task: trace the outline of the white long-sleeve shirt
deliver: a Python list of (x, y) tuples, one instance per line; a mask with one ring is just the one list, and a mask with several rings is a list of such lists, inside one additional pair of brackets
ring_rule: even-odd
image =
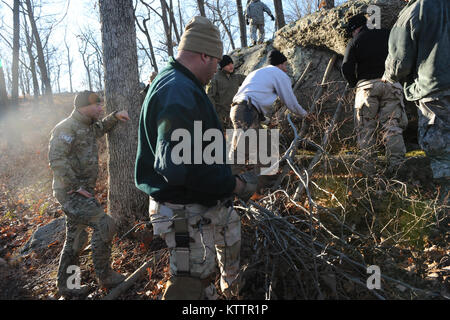
[(293, 92), (290, 77), (283, 71), (275, 66), (270, 65), (254, 71), (250, 73), (240, 87), (233, 99), (233, 102), (249, 101), (249, 97), (253, 105), (266, 116), (270, 113), (273, 104), (278, 96), (279, 96), (282, 102), (293, 112), (303, 117), (307, 115), (307, 113), (298, 102), (296, 97)]

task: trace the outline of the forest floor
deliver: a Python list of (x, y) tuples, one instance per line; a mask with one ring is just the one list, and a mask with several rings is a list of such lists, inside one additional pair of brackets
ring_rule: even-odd
[[(53, 197), (51, 188), (52, 174), (48, 164), (47, 151), (51, 129), (72, 112), (73, 95), (55, 95), (55, 105), (51, 108), (41, 102), (35, 106), (31, 100), (22, 102), (14, 115), (0, 126), (0, 299), (20, 300), (25, 299), (54, 300), (59, 299), (55, 283), (59, 257), (65, 238), (52, 242), (43, 250), (22, 254), (20, 250), (38, 228), (64, 216), (60, 206)], [(374, 247), (363, 241), (355, 246), (366, 257), (368, 264), (375, 264), (381, 256), (389, 277), (396, 277), (403, 281), (392, 283), (384, 279), (382, 283), (384, 296), (389, 299), (448, 299), (450, 290), (450, 257), (448, 229), (438, 228), (433, 224), (433, 217), (428, 215), (426, 227), (418, 228), (414, 221), (414, 238), (410, 227), (407, 241), (402, 240), (383, 248), (386, 231), (393, 218), (378, 233), (370, 228), (370, 221), (353, 217), (349, 214), (346, 221), (360, 234), (370, 234), (376, 244), (376, 250), (386, 252), (369, 255)], [(366, 288), (356, 288), (352, 282), (330, 275), (330, 270), (317, 278), (323, 286), (319, 296), (299, 294), (300, 289), (286, 283), (292, 275), (292, 270), (283, 270), (283, 257), (276, 258), (272, 255), (263, 255), (274, 260), (262, 262), (256, 256), (262, 247), (261, 233), (267, 235), (263, 225), (258, 225), (255, 230), (251, 215), (242, 214), (242, 239), (241, 264), (246, 266), (242, 276), (247, 280), (241, 291), (240, 299), (265, 299), (270, 288), (271, 297), (276, 299), (323, 298), (374, 299), (374, 295)], [(138, 233), (146, 231), (139, 227), (130, 237), (115, 237), (112, 255), (112, 266), (117, 271), (129, 276), (144, 263), (157, 254), (158, 258), (145, 272), (145, 276), (119, 297), (119, 299), (160, 299), (168, 278), (168, 252), (163, 241), (156, 236), (151, 242), (142, 240)], [(87, 299), (96, 300), (104, 298), (109, 292), (98, 287), (89, 250), (85, 250), (81, 256), (82, 283), (91, 285), (92, 289)], [(96, 199), (106, 208), (107, 173), (106, 164), (105, 137), (99, 141), (100, 172), (96, 190)], [(436, 190), (431, 182), (413, 194), (420, 195), (429, 206), (435, 204)], [(333, 209), (333, 198), (327, 198), (325, 194), (314, 193), (319, 204)], [(356, 189), (346, 190), (346, 205), (358, 207), (350, 198), (355, 197)], [(15, 131), (21, 133), (15, 137), (16, 144), (7, 146), (6, 137)], [(336, 181), (326, 187), (338, 193), (339, 186)], [(312, 177), (327, 184), (325, 174)], [(287, 204), (284, 211), (300, 214)], [(264, 206), (264, 201), (255, 196), (254, 200)], [(302, 293), (309, 292), (309, 288), (301, 288)], [(277, 281), (267, 280), (271, 274)], [(394, 233), (396, 229), (391, 231), (394, 238), (400, 232)], [(406, 283), (419, 290), (411, 290)], [(300, 277), (306, 275), (303, 269)]]

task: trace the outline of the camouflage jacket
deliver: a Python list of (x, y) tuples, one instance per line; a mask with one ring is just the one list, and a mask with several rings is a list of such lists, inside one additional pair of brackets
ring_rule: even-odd
[(273, 17), (271, 10), (262, 2), (258, 0), (254, 0), (248, 4), (245, 15), (246, 19), (251, 19), (252, 23), (255, 24), (264, 24), (264, 12), (266, 12), (269, 16)]
[(228, 75), (225, 71), (221, 70), (216, 73), (214, 77), (210, 82), (206, 89), (207, 94), (216, 109), (217, 113), (221, 107), (229, 111), (234, 96), (245, 79), (244, 75), (233, 73)]
[(385, 70), (384, 77), (391, 82), (399, 82), (403, 84), (406, 99), (410, 101), (416, 101), (450, 89), (450, 24), (449, 20), (450, 12), (450, 0), (411, 0), (399, 15), (398, 19), (390, 32), (389, 43), (389, 53), (385, 63)]
[(82, 187), (93, 195), (98, 172), (98, 152), (96, 139), (102, 136), (114, 128), (118, 121), (113, 113), (101, 120), (93, 123), (89, 118), (85, 116), (75, 109), (69, 117), (58, 123), (52, 131), (50, 140), (48, 157), (50, 166), (53, 172), (53, 189), (54, 195), (57, 199), (65, 196), (69, 190), (76, 190)]

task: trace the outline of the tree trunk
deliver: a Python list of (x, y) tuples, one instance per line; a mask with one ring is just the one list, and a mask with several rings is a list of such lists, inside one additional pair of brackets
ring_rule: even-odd
[(20, 4), (19, 0), (14, 0), (13, 11), (13, 53), (12, 58), (13, 56), (12, 63), (12, 85), (11, 100), (13, 104), (18, 103), (19, 79), (19, 60), (20, 38), (20, 15), (19, 8)]
[(240, 30), (240, 35), (241, 47), (248, 47), (247, 40), (246, 25), (243, 8), (242, 4), (242, 0), (236, 0), (238, 14)]
[(70, 92), (71, 93), (73, 93), (73, 89), (72, 74), (72, 68), (73, 60), (70, 56), (70, 49), (66, 39), (66, 37), (65, 36), (64, 41), (65, 45), (67, 54), (67, 63), (69, 76)]
[(170, 28), (167, 12), (167, 4), (165, 0), (160, 0), (161, 4), (161, 17), (163, 24), (167, 41), (167, 49), (169, 57), (174, 56), (172, 33), (171, 26)]
[(0, 119), (4, 116), (9, 103), (7, 93), (5, 80), (2, 63), (2, 61), (0, 58)]
[(286, 25), (285, 20), (283, 8), (281, 0), (274, 0), (274, 4), (276, 21), (276, 30), (278, 30)]
[(204, 0), (197, 0), (197, 3), (199, 11), (201, 16), (206, 17), (205, 5)]
[(44, 56), (43, 48), (38, 30), (36, 24), (34, 17), (32, 4), (30, 0), (26, 0), (27, 9), (32, 31), (33, 36), (36, 43), (36, 48), (38, 56), (38, 64), (40, 71), (44, 87), (44, 92), (47, 99), (47, 103), (50, 105), (53, 105), (53, 99), (51, 83), (49, 78)]
[[(178, 42), (179, 44), (181, 37), (179, 33), (177, 23), (174, 15), (173, 8), (173, 2), (174, 1), (170, 0), (170, 6), (169, 6), (165, 8), (168, 10), (170, 21), (170, 29), (173, 29), (175, 33), (175, 36), (177, 40), (177, 44)], [(167, 2), (164, 3), (166, 3), (166, 7), (167, 6)]]
[(109, 181), (108, 196), (108, 211), (116, 220), (121, 233), (137, 219), (147, 218), (148, 197), (136, 188), (134, 182), (134, 168), (137, 145), (137, 135), (141, 104), (140, 103), (136, 33), (132, 0), (99, 0), (100, 16), (103, 47), (103, 57), (105, 80), (106, 109), (108, 113), (118, 110), (127, 109), (131, 120), (124, 124), (120, 124), (107, 136)]
[(36, 69), (36, 64), (35, 57), (33, 53), (33, 35), (29, 33), (28, 25), (25, 18), (25, 13), (24, 15), (24, 31), (26, 43), (26, 47), (30, 63), (30, 70), (32, 78), (33, 86), (33, 91), (34, 99), (37, 99), (39, 97), (40, 93), (39, 83), (37, 74)]

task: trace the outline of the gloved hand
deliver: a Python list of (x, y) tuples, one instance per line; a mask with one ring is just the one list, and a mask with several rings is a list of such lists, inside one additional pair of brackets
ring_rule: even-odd
[(249, 25), (249, 21), (250, 20), (246, 19), (246, 24)]
[(253, 171), (248, 171), (237, 176), (238, 178), (239, 179), (245, 183), (245, 185), (243, 189), (236, 191), (236, 195), (245, 202), (247, 202), (252, 196), (256, 191), (258, 177), (256, 175)]
[(274, 16), (271, 16), (271, 20), (274, 21), (275, 20)]

